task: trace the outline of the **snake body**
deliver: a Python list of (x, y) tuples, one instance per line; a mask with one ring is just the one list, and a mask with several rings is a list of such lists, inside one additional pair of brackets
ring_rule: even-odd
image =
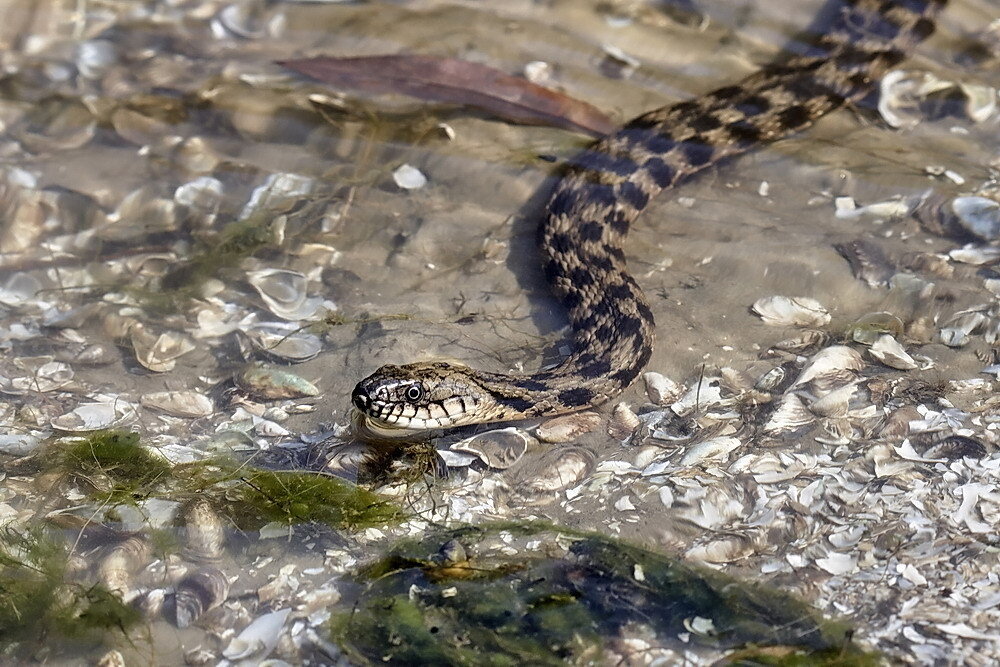
[(625, 389), (642, 371), (651, 356), (655, 319), (639, 287), (627, 271), (623, 245), (631, 224), (654, 196), (706, 167), (806, 128), (822, 115), (869, 94), (883, 74), (903, 59), (908, 50), (934, 32), (934, 16), (948, 0), (847, 0), (830, 28), (819, 38), (814, 51), (764, 68), (734, 85), (722, 87), (697, 98), (653, 110), (634, 119), (575, 158), (549, 199), (539, 235), (547, 281), (568, 312), (574, 351), (556, 367), (527, 375), (498, 374), (442, 362), (384, 366), (355, 386), (352, 401), (376, 425), (411, 429), (446, 427), (571, 412), (609, 400)]

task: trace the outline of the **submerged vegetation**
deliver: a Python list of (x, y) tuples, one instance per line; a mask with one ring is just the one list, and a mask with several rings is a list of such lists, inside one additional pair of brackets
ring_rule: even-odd
[(64, 476), (82, 486), (92, 498), (112, 508), (116, 505), (135, 505), (149, 498), (184, 501), (197, 497), (208, 501), (242, 530), (256, 530), (269, 522), (284, 522), (288, 524), (319, 523), (338, 529), (352, 530), (399, 521), (403, 517), (398, 508), (378, 495), (341, 479), (303, 471), (273, 471), (251, 467), (230, 459), (215, 459), (174, 466), (141, 444), (137, 434), (123, 431), (99, 431), (82, 440), (63, 447), (60, 455), (54, 458)]
[(8, 527), (0, 530), (0, 649), (30, 639), (52, 637), (98, 644), (111, 633), (125, 632), (141, 620), (139, 612), (126, 605), (113, 593), (101, 585), (86, 585), (67, 581), (68, 551), (66, 546), (52, 535), (38, 528), (23, 532)]
[[(421, 540), (403, 543), (356, 576), (364, 587), (352, 611), (331, 619), (331, 634), (352, 659), (367, 663), (408, 664), (489, 665), (590, 663), (600, 661), (611, 640), (631, 633), (652, 639), (652, 644), (686, 651), (694, 648), (729, 649), (766, 646), (732, 655), (738, 664), (870, 664), (877, 660), (850, 643), (851, 631), (841, 623), (823, 620), (807, 603), (781, 591), (745, 582), (602, 536), (536, 523), (491, 525), (441, 532)], [(532, 545), (512, 554), (512, 544)]]

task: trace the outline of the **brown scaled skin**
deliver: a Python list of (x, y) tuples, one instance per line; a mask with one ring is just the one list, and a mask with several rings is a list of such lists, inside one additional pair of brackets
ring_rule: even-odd
[(377, 424), (397, 428), (424, 429), (511, 420), (570, 412), (609, 400), (628, 387), (649, 361), (654, 337), (654, 318), (638, 285), (627, 272), (623, 245), (630, 226), (653, 197), (707, 167), (804, 129), (827, 112), (867, 96), (887, 70), (902, 61), (908, 49), (934, 32), (933, 18), (947, 0), (847, 0), (839, 16), (816, 44), (815, 53), (789, 58), (754, 73), (735, 85), (725, 86), (700, 97), (642, 114), (576, 157), (549, 200), (539, 234), (546, 277), (569, 314), (574, 352), (556, 368), (527, 375), (508, 375), (485, 372), (443, 362), (384, 366), (356, 386), (351, 399), (360, 411)]

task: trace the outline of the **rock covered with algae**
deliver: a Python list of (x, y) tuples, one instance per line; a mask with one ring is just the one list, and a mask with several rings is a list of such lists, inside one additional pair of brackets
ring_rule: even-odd
[(878, 659), (852, 644), (848, 626), (824, 619), (804, 601), (772, 588), (750, 583), (596, 534), (565, 529), (541, 523), (487, 525), (440, 532), (420, 540), (403, 543), (357, 574), (359, 590), (353, 611), (331, 618), (332, 637), (354, 661), (370, 664), (502, 665), (523, 664), (613, 664), (645, 654), (645, 659), (677, 659), (694, 654), (706, 659), (732, 649), (725, 661), (740, 664), (851, 664), (876, 664)]

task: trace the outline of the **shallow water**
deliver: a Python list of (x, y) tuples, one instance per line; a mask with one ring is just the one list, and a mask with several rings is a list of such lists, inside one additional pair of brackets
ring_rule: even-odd
[[(711, 2), (687, 11), (673, 3), (575, 2), (244, 3), (8, 2), (0, 38), (0, 140), (3, 308), (0, 376), (28, 378), (51, 356), (66, 362), (58, 382), (5, 389), (0, 425), (20, 438), (8, 447), (3, 512), (19, 523), (59, 513), (112, 523), (118, 519), (69, 484), (65, 499), (40, 496), (39, 473), (16, 467), (48, 438), (74, 432), (63, 417), (83, 404), (101, 400), (120, 412), (104, 424), (132, 430), (176, 463), (202, 456), (217, 431), (243, 432), (234, 449), (273, 465), (333, 460), (332, 472), (344, 451), (355, 451), (348, 398), (356, 381), (381, 364), (445, 357), (492, 370), (530, 369), (559, 359), (564, 315), (546, 289), (534, 251), (534, 229), (559, 164), (588, 140), (563, 130), (511, 124), (482, 112), (388, 96), (368, 98), (291, 76), (272, 61), (317, 55), (351, 56), (410, 52), (457, 57), (520, 74), (531, 60), (550, 64), (546, 85), (590, 102), (618, 121), (739, 79), (795, 44), (823, 3)], [(287, 563), (301, 579), (276, 598), (296, 608), (297, 632), (286, 632), (276, 654), (293, 662), (301, 645), (315, 659), (323, 614), (310, 594), (338, 589), (337, 574), (430, 522), (542, 517), (624, 538), (787, 587), (827, 612), (859, 622), (861, 641), (904, 661), (997, 657), (997, 481), (995, 377), (981, 372), (995, 357), (993, 269), (947, 257), (964, 243), (941, 210), (957, 195), (996, 195), (999, 113), (971, 120), (955, 86), (920, 105), (912, 128), (890, 129), (871, 104), (835, 113), (804, 133), (709, 171), (649, 205), (628, 241), (629, 265), (652, 302), (659, 341), (648, 368), (687, 386), (718, 376), (731, 403), (688, 419), (651, 404), (641, 381), (601, 412), (600, 426), (572, 440), (590, 466), (551, 493), (523, 492), (554, 468), (565, 445), (530, 443), (526, 455), (508, 470), (456, 466), (448, 478), (381, 486), (416, 514), (403, 528), (283, 539), (241, 535), (252, 547), (228, 550), (223, 570), (234, 576), (231, 610), (206, 631), (154, 622), (150, 635), (128, 650), (173, 665), (198, 644), (215, 656), (252, 617), (281, 603), (238, 604)], [(816, 298), (833, 317), (821, 328), (841, 343), (851, 324), (867, 313), (890, 311), (907, 327), (900, 340), (921, 368), (903, 371), (880, 365), (861, 344), (863, 397), (798, 429), (766, 429), (771, 408), (747, 405), (745, 393), (762, 373), (787, 362), (790, 382), (812, 352), (766, 357), (763, 353), (798, 329), (768, 326), (749, 309), (758, 299), (775, 294)], [(327, 310), (346, 324), (313, 326), (323, 348), (316, 357), (286, 367), (320, 389), (318, 397), (264, 400), (230, 381), (247, 361), (269, 359), (235, 331), (282, 320), (252, 286), (271, 268), (303, 273), (309, 302), (284, 313), (294, 327), (321, 323)], [(985, 27), (1000, 16), (991, 0), (953, 0), (933, 37), (902, 68), (973, 86), (999, 87), (1000, 31)], [(834, 246), (860, 239), (874, 243), (895, 261), (896, 288), (871, 287), (857, 277)], [(619, 402), (644, 415), (665, 414), (693, 437), (671, 442), (651, 427), (628, 440), (606, 435), (608, 417)], [(212, 398), (210, 413), (194, 418), (134, 404), (150, 393), (191, 389)], [(910, 197), (914, 215), (837, 217), (836, 197), (851, 197), (860, 205)], [(260, 247), (224, 257), (219, 230), (241, 216), (260, 226)], [(210, 271), (177, 298), (161, 299), (164, 275), (200, 253)], [(939, 331), (966, 308), (983, 314), (965, 345), (945, 346)], [(981, 443), (981, 456), (916, 459), (953, 434)], [(898, 411), (900, 421), (931, 421), (952, 407), (946, 426), (885, 435), (883, 421)], [(737, 439), (737, 446), (698, 461), (684, 454), (714, 436)], [(392, 179), (401, 164), (413, 165), (428, 178), (422, 188), (404, 191)], [(617, 47), (639, 62), (633, 70), (607, 59), (605, 46)], [(85, 363), (72, 349), (100, 344), (100, 364)], [(739, 541), (732, 557), (705, 554), (726, 539)], [(163, 333), (186, 353), (147, 348)], [(36, 655), (71, 662), (57, 644)], [(915, 549), (885, 547), (887, 533)]]

